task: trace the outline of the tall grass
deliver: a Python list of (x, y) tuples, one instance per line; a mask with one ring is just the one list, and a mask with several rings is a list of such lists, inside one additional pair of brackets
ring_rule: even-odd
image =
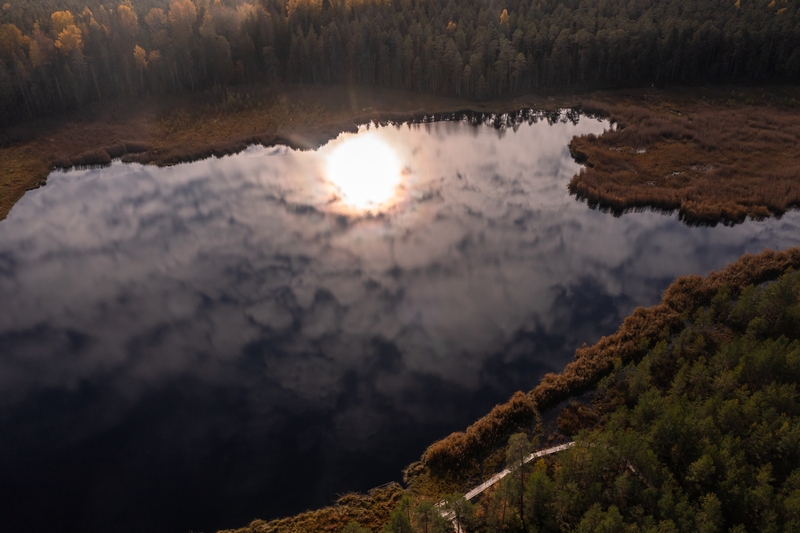
[(256, 520), (245, 527), (233, 530), (225, 530), (218, 533), (302, 533), (308, 532), (331, 533), (340, 533), (352, 520), (377, 533), (388, 522), (391, 514), (405, 493), (398, 483), (392, 483), (383, 487), (373, 489), (367, 494), (347, 494), (338, 499), (334, 505), (317, 510), (304, 512), (295, 516), (270, 521)]

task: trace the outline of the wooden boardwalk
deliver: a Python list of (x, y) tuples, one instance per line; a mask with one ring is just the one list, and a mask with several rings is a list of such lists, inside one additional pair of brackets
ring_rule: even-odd
[[(471, 500), (501, 480), (514, 470), (507, 468), (492, 477), (468, 491), (465, 495), (465, 499)], [(573, 441), (561, 445), (549, 448), (532, 453), (524, 459), (523, 464), (526, 464), (535, 459), (559, 452), (574, 447), (576, 443)], [(445, 501), (441, 500), (436, 505), (440, 510), (442, 517), (452, 522), (455, 533), (465, 533), (451, 512), (445, 511), (443, 508)]]
[[(471, 500), (498, 482), (510, 473), (512, 470), (507, 468), (491, 477), (490, 479), (473, 488), (464, 495), (467, 500)], [(575, 441), (535, 452), (526, 457), (523, 462), (528, 463), (535, 459), (565, 450), (575, 446)]]

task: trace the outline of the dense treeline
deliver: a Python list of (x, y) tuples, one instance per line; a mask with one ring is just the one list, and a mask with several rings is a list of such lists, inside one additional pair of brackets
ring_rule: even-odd
[(179, 93), (239, 83), (258, 82), (358, 83), (398, 87), (480, 99), (543, 87), (737, 81), (797, 81), (800, 77), (800, 4), (786, 0), (570, 0), (566, 1), (478, 0), (166, 0), (118, 1), (99, 0), (11, 0), (0, 9), (0, 108), (4, 120), (78, 107), (88, 102), (141, 94)]

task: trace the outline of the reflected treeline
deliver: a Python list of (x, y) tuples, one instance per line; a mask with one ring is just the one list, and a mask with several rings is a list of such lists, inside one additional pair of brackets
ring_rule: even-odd
[(4, 4), (0, 10), (0, 108), (4, 121), (82, 106), (88, 102), (144, 94), (184, 93), (253, 82), (353, 83), (394, 87), (481, 99), (545, 87), (649, 85), (655, 83), (794, 81), (800, 74), (800, 19), (797, 1), (729, 0), (604, 2), (600, 0), (524, 2), (515, 0), (503, 3), (457, 0), (425, 2), (404, 0), (145, 0), (139, 2), (96, 0), (18, 0)]
[(501, 131), (510, 128), (516, 131), (523, 124), (531, 125), (541, 122), (546, 122), (551, 126), (558, 123), (577, 125), (582, 116), (594, 116), (574, 109), (567, 109), (544, 111), (532, 109), (522, 109), (513, 112), (505, 113), (487, 113), (468, 110), (444, 113), (426, 114), (415, 117), (399, 122), (388, 120), (375, 123), (379, 126), (385, 126), (409, 123), (414, 124), (423, 124), (437, 122), (463, 122), (475, 127), (488, 126)]

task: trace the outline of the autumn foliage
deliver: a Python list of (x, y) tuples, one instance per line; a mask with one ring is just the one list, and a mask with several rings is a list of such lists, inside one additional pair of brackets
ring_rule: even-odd
[(422, 462), (411, 466), (406, 473), (407, 479), (415, 477), (415, 470), (423, 466), (432, 469), (435, 476), (450, 480), (458, 480), (467, 473), (473, 474), (479, 466), (479, 462), (496, 447), (498, 442), (502, 442), (517, 429), (529, 427), (535, 416), (535, 407), (529, 395), (517, 391), (508, 402), (498, 405), (487, 415), (477, 421), (464, 432), (456, 432), (430, 446), (423, 455)]
[(730, 82), (796, 82), (800, 77), (800, 9), (797, 2), (752, 0), (735, 3), (729, 0), (700, 0), (689, 5), (683, 0), (626, 3), (591, 0), (576, 2), (511, 0), (501, 3), (464, 0), (433, 2), (366, 0), (151, 0), (136, 2), (113, 0), (14, 0), (0, 11), (0, 122), (12, 122), (85, 107), (88, 103), (142, 95), (187, 94), (214, 87), (253, 83), (274, 84), (280, 81), (326, 84), (344, 83), (398, 88), (481, 100), (545, 89), (595, 88)]
[(303, 532), (340, 533), (350, 522), (355, 522), (374, 531), (379, 531), (389, 520), (391, 513), (400, 501), (404, 493), (400, 485), (393, 483), (386, 486), (373, 489), (365, 495), (352, 493), (340, 497), (333, 506), (303, 513), (290, 517), (268, 521), (256, 520), (245, 527), (234, 530), (226, 530), (218, 533), (296, 533)]

